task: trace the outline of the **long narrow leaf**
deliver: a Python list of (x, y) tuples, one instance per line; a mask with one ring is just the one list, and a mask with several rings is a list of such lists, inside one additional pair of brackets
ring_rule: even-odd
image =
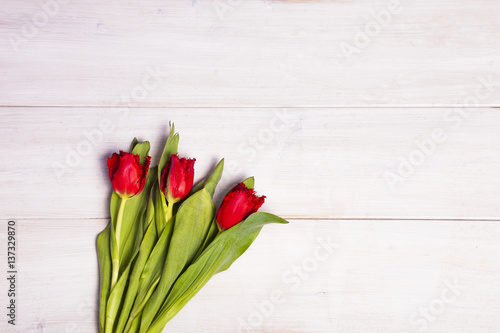
[(119, 279), (111, 291), (106, 308), (106, 314), (105, 333), (117, 333), (115, 327), (117, 316), (119, 309), (122, 303), (124, 290), (125, 290), (131, 265), (128, 265)]
[(166, 200), (163, 194), (160, 190), (160, 188), (159, 184), (156, 188), (155, 193), (156, 193), (155, 200), (155, 216), (156, 229), (159, 237), (161, 235), (168, 221), (166, 221)]
[(156, 225), (154, 222), (154, 205), (151, 197), (148, 202), (148, 207), (145, 213), (145, 225), (149, 225), (145, 233), (140, 246), (138, 257), (134, 263), (128, 286), (126, 292), (126, 296), (121, 310), (116, 332), (123, 332), (126, 325), (136, 297), (139, 286), (140, 278), (147, 260), (148, 259), (153, 248), (157, 241)]
[(108, 223), (107, 227), (100, 233), (97, 239), (97, 248), (99, 265), (100, 279), (100, 299), (99, 306), (100, 310), (99, 315), (99, 320), (100, 332), (103, 333), (105, 326), (105, 317), (107, 301), (110, 292), (111, 278), (111, 273), (112, 267), (110, 251), (110, 223)]
[(177, 278), (182, 272), (191, 262), (202, 244), (215, 214), (215, 207), (212, 199), (207, 190), (203, 189), (192, 195), (181, 204), (175, 218), (174, 228), (170, 243), (164, 268), (158, 286), (143, 310), (140, 332), (145, 331), (164, 302), (171, 287)]
[(183, 274), (176, 281), (164, 305), (147, 331), (147, 333), (157, 333), (162, 331), (167, 322), (173, 318), (184, 306), (209, 280), (213, 275), (223, 271), (230, 267), (232, 263), (246, 251), (258, 235), (264, 225), (270, 223), (288, 223), (288, 222), (272, 214), (259, 212), (253, 214), (243, 222), (219, 234), (216, 238), (193, 264), (191, 264)]
[(222, 176), (223, 169), (224, 165), (224, 159), (223, 159), (219, 161), (214, 170), (211, 174), (207, 179), (205, 183), (204, 187), (210, 195), (212, 197), (213, 197), (216, 187)]
[(211, 223), (206, 235), (205, 235), (203, 244), (200, 247), (198, 251), (194, 257), (194, 260), (196, 260), (210, 244), (215, 238), (219, 232), (219, 228), (217, 224), (215, 217)]
[(165, 259), (167, 255), (167, 250), (169, 246), (174, 223), (172, 218), (164, 229), (162, 234), (155, 245), (145, 265), (139, 280), (139, 284), (135, 301), (129, 317), (129, 321), (133, 320), (140, 314), (141, 314), (146, 303), (150, 298), (159, 282), (164, 266)]
[(161, 174), (163, 170), (173, 154), (176, 154), (178, 150), (179, 135), (175, 133), (175, 128), (174, 124), (171, 124), (170, 129), (169, 135), (168, 137), (158, 165), (158, 178), (161, 182)]
[(154, 188), (156, 193), (155, 202), (155, 218), (157, 222), (155, 225), (160, 226), (163, 230), (157, 231), (159, 238), (155, 245), (146, 262), (141, 273), (138, 285), (135, 302), (129, 316), (126, 328), (130, 330), (130, 326), (142, 312), (143, 309), (147, 302), (150, 298), (159, 282), (164, 267), (164, 263), (167, 255), (174, 224), (175, 222), (175, 216), (168, 223), (165, 221), (164, 198), (159, 189), (159, 185)]

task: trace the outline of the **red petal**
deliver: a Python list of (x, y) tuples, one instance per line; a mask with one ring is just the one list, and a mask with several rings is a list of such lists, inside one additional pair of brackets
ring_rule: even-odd
[(112, 157), (108, 159), (109, 176), (114, 189), (120, 196), (127, 197), (131, 197), (140, 193), (145, 185), (146, 177), (149, 168), (150, 160), (149, 155), (146, 159), (144, 165), (140, 165), (140, 156), (120, 151), (119, 155), (115, 153)]
[(238, 183), (226, 196), (217, 213), (217, 221), (222, 230), (227, 229), (247, 218), (251, 214), (257, 211), (261, 207), (265, 200), (265, 196), (257, 196), (254, 190), (246, 187), (243, 183)]
[(161, 189), (165, 196), (171, 201), (177, 201), (183, 199), (188, 195), (192, 188), (194, 177), (194, 165), (195, 159), (179, 158), (177, 154), (174, 154), (165, 168), (162, 173)]

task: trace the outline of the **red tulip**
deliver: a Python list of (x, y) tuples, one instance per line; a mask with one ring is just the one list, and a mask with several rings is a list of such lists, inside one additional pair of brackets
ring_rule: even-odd
[(255, 212), (261, 207), (265, 200), (266, 196), (257, 196), (254, 190), (246, 187), (244, 183), (239, 183), (226, 195), (218, 211), (216, 219), (221, 230), (225, 230), (233, 226), (247, 218), (250, 215)]
[(138, 195), (142, 190), (146, 182), (146, 178), (149, 167), (151, 157), (148, 156), (145, 161), (144, 165), (140, 165), (140, 156), (121, 151), (119, 155), (115, 153), (108, 159), (107, 163), (109, 170), (109, 176), (115, 192), (122, 198), (129, 198)]
[(161, 177), (161, 190), (167, 199), (168, 202), (172, 203), (180, 201), (188, 195), (192, 189), (194, 177), (194, 164), (196, 160), (194, 159), (179, 158), (177, 154), (174, 154), (163, 170)]

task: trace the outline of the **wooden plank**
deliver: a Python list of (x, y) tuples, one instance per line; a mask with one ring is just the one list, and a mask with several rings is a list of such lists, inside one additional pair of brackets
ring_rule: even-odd
[(4, 218), (104, 218), (108, 216), (110, 188), (105, 159), (115, 151), (127, 150), (133, 137), (151, 141), (154, 166), (157, 162), (168, 131), (168, 120), (174, 120), (181, 135), (180, 150), (182, 156), (196, 157), (196, 179), (206, 175), (220, 158), (226, 157), (226, 170), (216, 198), (220, 201), (222, 195), (236, 182), (254, 174), (258, 192), (269, 197), (263, 209), (287, 217), (314, 218), (375, 218), (458, 219), (500, 219), (500, 157), (497, 152), (500, 142), (500, 113), (493, 109), (478, 109), (465, 116), (462, 109), (417, 109), (413, 108), (341, 109), (253, 109), (249, 108), (175, 109), (27, 108), (1, 108), (0, 115), (2, 120), (0, 153), (3, 157), (0, 161), (0, 215)]
[(87, 1), (83, 3), (64, 0), (25, 2), (6, 0), (2, 5), (0, 32), (0, 61), (2, 68), (0, 79), (0, 105), (37, 106), (238, 106), (459, 106), (465, 104), (494, 106), (500, 103), (500, 66), (497, 60), (500, 49), (498, 15), (500, 2), (493, 0), (463, 1), (336, 1), (254, 1), (230, 0), (167, 1), (163, 0), (129, 1)]
[[(242, 332), (418, 332), (497, 332), (500, 328), (498, 319), (500, 290), (497, 286), (500, 278), (499, 222), (488, 221), (354, 221), (290, 220), (291, 224), (266, 226), (250, 249), (227, 271), (215, 276), (169, 325), (165, 332)], [(94, 245), (96, 235), (106, 224), (108, 220), (66, 219), (47, 220), (33, 219), (17, 220), (18, 236), (18, 320), (15, 330), (0, 320), (1, 332), (93, 332), (97, 330), (97, 307), (98, 271)], [(1, 251), (0, 256), (5, 259), (5, 251)]]

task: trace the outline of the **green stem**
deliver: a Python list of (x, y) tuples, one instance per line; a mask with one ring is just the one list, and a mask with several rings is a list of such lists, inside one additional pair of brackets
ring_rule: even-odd
[(172, 202), (167, 204), (166, 217), (166, 222), (167, 224), (172, 217), (173, 215), (173, 207), (175, 203)]
[(127, 333), (130, 332), (132, 324), (135, 318), (131, 317), (129, 317), (129, 318), (123, 332)]
[(120, 262), (120, 255), (119, 257), (120, 249), (120, 241), (121, 229), (125, 204), (128, 198), (121, 198), (121, 201), (116, 221), (115, 237), (114, 241), (116, 245), (116, 252), (112, 259), (112, 271), (111, 290), (115, 285), (118, 279), (119, 268)]

